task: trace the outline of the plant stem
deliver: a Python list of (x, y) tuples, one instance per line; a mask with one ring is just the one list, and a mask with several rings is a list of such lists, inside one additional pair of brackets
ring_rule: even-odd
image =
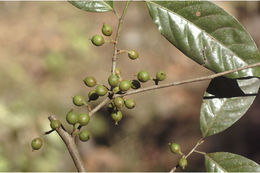
[[(86, 172), (84, 165), (84, 164), (81, 158), (78, 150), (73, 137), (66, 131), (62, 128), (57, 128), (56, 131), (59, 135), (65, 144), (69, 152), (78, 172)], [(53, 115), (52, 115), (47, 118), (51, 121), (56, 120), (57, 120), (55, 116)]]
[(93, 110), (89, 112), (89, 115), (90, 117), (94, 115), (94, 113), (95, 113), (108, 103), (110, 100), (110, 98), (108, 97), (105, 99), (100, 103), (93, 109), (91, 109)]
[(207, 76), (204, 76), (196, 78), (180, 81), (173, 82), (165, 84), (158, 85), (154, 85), (149, 87), (129, 91), (123, 94), (120, 94), (120, 96), (124, 96), (131, 95), (147, 91), (153, 90), (170, 87), (180, 85), (185, 84), (202, 81), (209, 80), (211, 80), (217, 77), (219, 77), (225, 75), (242, 70), (255, 67), (260, 66), (260, 63), (254, 63), (256, 64), (251, 64), (246, 66), (235, 69), (222, 72)]
[(120, 18), (119, 19), (117, 28), (115, 40), (114, 45), (114, 51), (112, 59), (112, 74), (115, 74), (116, 63), (117, 55), (117, 46), (120, 35), (121, 28), (124, 20), (124, 18), (126, 14), (127, 9), (131, 0), (128, 0), (125, 5), (124, 9)]

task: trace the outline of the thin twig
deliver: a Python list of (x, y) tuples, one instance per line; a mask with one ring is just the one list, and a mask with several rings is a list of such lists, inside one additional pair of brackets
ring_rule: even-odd
[[(78, 171), (79, 172), (86, 172), (83, 161), (82, 160), (80, 156), (79, 152), (75, 143), (74, 138), (72, 138), (70, 134), (62, 128), (57, 128), (56, 131), (59, 135), (65, 144), (71, 156)], [(53, 115), (52, 115), (47, 118), (51, 121), (56, 120), (56, 117)]]
[(159, 85), (155, 85), (148, 87), (135, 90), (132, 90), (122, 94), (120, 94), (120, 96), (124, 96), (131, 95), (147, 91), (153, 90), (170, 87), (180, 85), (185, 84), (202, 81), (209, 80), (211, 80), (217, 77), (218, 77), (242, 70), (255, 67), (260, 66), (260, 63), (254, 63), (256, 64), (251, 64), (246, 66), (235, 69), (222, 72), (207, 76), (200, 77), (186, 80), (173, 82), (171, 83), (163, 84)]
[(197, 153), (202, 155), (206, 155), (207, 153), (201, 151), (195, 150), (194, 149), (194, 153)]
[(127, 9), (131, 0), (128, 0), (125, 5), (124, 9), (120, 18), (119, 19), (117, 30), (114, 44), (114, 51), (112, 59), (112, 70), (111, 68), (112, 74), (115, 74), (116, 65), (117, 53), (117, 46), (120, 35), (121, 28), (124, 20), (124, 18), (126, 14)]
[(94, 115), (94, 113), (95, 113), (108, 103), (110, 100), (110, 98), (108, 97), (105, 99), (100, 103), (93, 109), (91, 110), (93, 111), (89, 112), (89, 115), (90, 117)]

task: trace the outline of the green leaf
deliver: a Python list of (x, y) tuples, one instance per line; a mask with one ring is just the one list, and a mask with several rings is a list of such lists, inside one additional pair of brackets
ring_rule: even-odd
[(201, 107), (200, 114), (200, 126), (201, 132), (203, 137), (207, 137), (218, 133), (223, 131), (229, 127), (242, 117), (249, 108), (253, 102), (258, 92), (259, 87), (260, 83), (260, 80), (256, 78), (246, 79), (229, 79), (224, 77), (220, 77), (215, 79), (211, 81), (208, 88), (204, 95), (203, 100)]
[[(165, 38), (190, 58), (200, 64), (205, 64), (205, 67), (215, 72), (221, 72), (255, 63), (260, 62), (260, 55), (259, 51), (251, 37), (239, 22), (233, 17), (212, 2), (202, 1), (146, 1), (150, 14), (158, 29)], [(252, 76), (260, 77), (260, 67), (255, 67), (230, 74), (225, 76), (233, 78)]]
[(100, 0), (98, 1), (89, 0), (77, 1), (73, 1), (69, 0), (70, 3), (74, 6), (82, 10), (90, 12), (106, 12), (113, 11), (113, 1)]
[(244, 157), (239, 155), (225, 152), (218, 152), (214, 153), (207, 153), (205, 156), (205, 163), (206, 171), (209, 172), (260, 172), (260, 165), (255, 162)]

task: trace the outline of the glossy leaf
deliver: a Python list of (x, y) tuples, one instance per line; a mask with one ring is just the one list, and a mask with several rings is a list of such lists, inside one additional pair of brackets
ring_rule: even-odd
[(200, 117), (200, 126), (201, 132), (203, 137), (207, 137), (218, 133), (223, 131), (229, 127), (242, 117), (249, 108), (253, 102), (258, 92), (260, 82), (258, 78), (244, 79), (230, 79), (222, 77), (212, 80), (207, 90), (204, 95), (203, 101), (201, 106)]
[[(237, 20), (212, 2), (202, 1), (146, 1), (150, 14), (158, 29), (165, 38), (190, 58), (200, 64), (204, 64), (205, 67), (215, 72), (220, 72), (241, 67), (258, 62), (260, 62), (260, 56), (259, 51), (251, 37)], [(227, 77), (236, 78), (240, 77), (255, 76), (260, 77), (260, 67), (258, 67), (240, 71), (227, 75)]]
[(84, 0), (82, 1), (69, 1), (72, 5), (82, 10), (92, 12), (106, 12), (113, 11), (113, 1), (99, 0), (100, 1)]
[(255, 162), (244, 157), (239, 155), (225, 152), (218, 152), (214, 153), (209, 153), (205, 155), (205, 163), (206, 171), (209, 172), (260, 172), (260, 165)]

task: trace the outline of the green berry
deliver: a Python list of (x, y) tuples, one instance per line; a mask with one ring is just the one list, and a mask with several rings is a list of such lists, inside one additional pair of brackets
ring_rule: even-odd
[(106, 95), (108, 90), (107, 89), (107, 88), (102, 85), (98, 85), (95, 90), (96, 90), (96, 94), (99, 96), (103, 96)]
[(106, 36), (111, 36), (113, 32), (113, 30), (111, 26), (107, 24), (103, 24), (102, 31), (102, 33)]
[(89, 132), (86, 130), (82, 130), (79, 134), (79, 139), (84, 142), (85, 142), (89, 140), (90, 136)]
[(77, 123), (78, 123), (79, 119), (79, 117), (78, 113), (77, 113), (72, 110), (68, 112), (66, 116), (66, 119), (69, 124), (74, 125)]
[(127, 101), (126, 99), (124, 103), (125, 105), (128, 109), (133, 109), (136, 105), (135, 101), (132, 99), (127, 99)]
[(96, 46), (100, 46), (104, 44), (105, 42), (104, 38), (102, 37), (104, 36), (98, 35), (94, 35), (91, 40), (94, 45)]
[(188, 164), (187, 160), (183, 157), (179, 160), (179, 166), (183, 169), (185, 169)]
[(122, 118), (122, 112), (120, 111), (116, 111), (112, 113), (111, 116), (115, 122), (115, 125), (118, 125), (118, 123)]
[(90, 118), (89, 114), (85, 113), (83, 113), (79, 115), (79, 121), (78, 121), (82, 127), (83, 126), (84, 126), (88, 124), (90, 119)]
[(169, 143), (169, 146), (172, 153), (182, 154), (180, 145), (176, 143)]
[(112, 104), (114, 103), (109, 103), (107, 107), (107, 111), (110, 113), (112, 113), (112, 112), (116, 111), (116, 107)]
[(137, 89), (141, 87), (141, 85), (139, 81), (137, 80), (132, 80), (131, 83), (131, 88), (133, 89)]
[(114, 88), (113, 89), (113, 93), (115, 93), (115, 94), (119, 92), (120, 90), (118, 86)]
[(128, 80), (123, 80), (121, 83), (120, 81), (119, 88), (121, 91), (126, 91), (130, 89), (131, 87), (131, 82)]
[(61, 122), (58, 120), (52, 120), (50, 124), (50, 125), (52, 129), (56, 129), (60, 127), (61, 126)]
[(150, 80), (150, 76), (148, 72), (144, 71), (140, 71), (137, 75), (138, 80), (142, 82), (148, 82), (146, 81)]
[(82, 106), (86, 104), (85, 98), (82, 96), (76, 95), (78, 96), (74, 96), (73, 99), (73, 103), (77, 106)]
[(93, 90), (91, 90), (88, 94), (89, 101), (90, 100), (92, 100), (93, 101), (98, 99), (99, 95), (97, 94), (95, 89)]
[(95, 78), (90, 76), (88, 77), (87, 77), (83, 80), (86, 86), (91, 87), (95, 86), (96, 84), (97, 83)]
[(115, 73), (119, 78), (121, 74), (121, 68), (120, 70), (117, 66), (115, 69)]
[(43, 140), (42, 139), (38, 137), (38, 138), (33, 139), (31, 143), (31, 146), (33, 150), (38, 150), (42, 147), (43, 143)]
[(133, 60), (137, 59), (139, 56), (137, 51), (135, 50), (132, 50), (128, 51), (128, 57)]
[(118, 108), (121, 109), (124, 105), (124, 99), (121, 97), (115, 97), (113, 100), (114, 105)]
[(113, 75), (113, 74), (109, 76), (108, 81), (108, 82), (111, 87), (115, 87), (118, 86), (119, 82), (119, 77), (118, 79), (117, 75)]
[(166, 79), (166, 73), (164, 71), (160, 71), (156, 73), (156, 78), (158, 81), (162, 81)]

